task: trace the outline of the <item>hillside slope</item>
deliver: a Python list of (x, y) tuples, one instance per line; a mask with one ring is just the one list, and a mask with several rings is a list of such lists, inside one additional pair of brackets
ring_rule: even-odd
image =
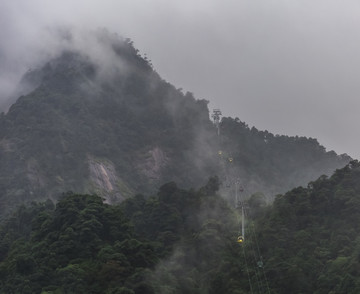
[(360, 220), (360, 165), (358, 161), (353, 161), (343, 169), (338, 170), (329, 178), (324, 176), (310, 183), (307, 188), (297, 188), (276, 198), (273, 205), (258, 223), (260, 249), (266, 262), (266, 269), (270, 285), (279, 293), (360, 293), (359, 266), (360, 246), (360, 232), (358, 224)]
[(55, 207), (51, 201), (21, 207), (0, 226), (0, 290), (5, 293), (193, 293), (201, 294), (230, 293), (359, 293), (360, 219), (360, 162), (352, 161), (349, 165), (336, 171), (330, 178), (324, 176), (313, 182), (306, 188), (296, 188), (283, 195), (279, 195), (271, 205), (267, 205), (256, 195), (247, 200), (245, 234), (245, 241), (239, 245), (236, 241), (238, 234), (238, 214), (218, 193), (219, 183), (217, 178), (211, 178), (205, 186), (197, 190), (186, 190), (178, 188), (173, 182), (163, 185), (155, 195), (148, 197), (140, 195), (127, 199), (119, 205), (106, 205), (97, 195), (79, 195), (68, 193), (62, 196)]
[[(332, 152), (328, 152), (313, 139), (279, 136), (249, 128), (237, 119), (226, 118), (221, 124), (222, 131), (220, 138), (210, 119), (206, 100), (196, 100), (191, 93), (184, 93), (162, 79), (153, 69), (150, 62), (139, 54), (130, 40), (111, 35), (105, 31), (100, 31), (94, 37), (93, 47), (89, 46), (88, 51), (80, 50), (70, 46), (58, 56), (37, 69), (30, 71), (24, 76), (23, 81), (31, 91), (18, 99), (0, 119), (0, 188), (1, 214), (21, 203), (50, 198), (54, 200), (64, 191), (99, 194), (110, 203), (120, 201), (139, 192), (150, 193), (165, 182), (174, 181), (184, 187), (198, 187), (204, 184), (209, 176), (218, 175), (225, 183), (239, 178), (249, 193), (260, 191), (270, 195), (285, 191), (343, 166), (351, 159), (347, 156), (339, 156)], [(218, 153), (221, 148), (225, 155), (220, 159)], [(233, 161), (230, 168), (227, 159), (231, 157)]]

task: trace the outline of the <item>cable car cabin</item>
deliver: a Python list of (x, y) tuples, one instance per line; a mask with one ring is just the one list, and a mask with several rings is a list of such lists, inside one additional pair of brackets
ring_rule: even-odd
[(243, 236), (238, 236), (237, 241), (237, 243), (243, 243), (244, 241), (244, 240)]

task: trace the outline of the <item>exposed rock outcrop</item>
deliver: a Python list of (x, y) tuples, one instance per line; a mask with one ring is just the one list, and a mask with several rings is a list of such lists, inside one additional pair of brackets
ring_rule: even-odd
[(105, 198), (105, 202), (109, 203), (113, 203), (122, 201), (125, 197), (124, 195), (128, 190), (126, 186), (122, 183), (121, 179), (117, 176), (115, 168), (113, 163), (107, 160), (100, 160), (89, 156), (88, 164), (89, 162), (90, 178), (90, 186), (93, 187), (89, 189), (93, 192)]
[(139, 168), (142, 173), (151, 180), (157, 180), (161, 179), (162, 171), (167, 164), (169, 160), (164, 151), (158, 147), (153, 148), (153, 149), (148, 151), (147, 156), (144, 162), (140, 164), (139, 163)]

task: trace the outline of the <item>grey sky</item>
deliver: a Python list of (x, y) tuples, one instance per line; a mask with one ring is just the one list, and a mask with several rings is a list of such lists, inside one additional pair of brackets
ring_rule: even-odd
[(252, 126), (275, 133), (291, 135), (303, 135), (317, 138), (327, 149), (360, 158), (360, 138), (357, 133), (360, 122), (359, 110), (360, 76), (360, 1), (346, 0), (184, 0), (180, 1), (158, 0), (75, 0), (50, 1), (46, 0), (3, 0), (0, 4), (0, 95), (6, 95), (19, 73), (53, 52), (57, 44), (49, 35), (49, 29), (56, 25), (74, 25), (80, 28), (106, 27), (111, 31), (132, 39), (140, 52), (146, 53), (161, 76), (178, 87), (194, 93), (195, 97), (211, 100), (210, 107), (222, 108), (224, 115), (237, 117)]

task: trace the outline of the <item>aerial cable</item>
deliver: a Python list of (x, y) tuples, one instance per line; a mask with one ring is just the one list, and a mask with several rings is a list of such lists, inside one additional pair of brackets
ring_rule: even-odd
[(245, 218), (244, 203), (244, 199), (239, 200), (238, 190), (243, 191), (243, 189), (237, 185), (239, 185), (239, 180), (235, 181), (235, 187), (236, 201), (241, 204), (241, 234), (244, 240), (245, 240)]
[[(236, 242), (241, 243), (245, 241), (245, 219), (244, 202), (242, 198), (240, 201), (238, 193), (239, 185), (239, 181), (238, 179), (234, 181), (235, 187), (235, 198), (234, 200), (235, 210), (241, 207), (241, 227), (239, 223), (239, 235)], [(241, 191), (243, 191), (242, 188)], [(239, 221), (240, 223), (240, 218)]]
[[(259, 245), (255, 230), (254, 224), (252, 224), (252, 225), (248, 227), (249, 232), (251, 241), (247, 242), (252, 246), (252, 251), (254, 259), (255, 273), (255, 277), (258, 283), (259, 290), (263, 293), (270, 293), (270, 289), (268, 283), (268, 282), (264, 268), (261, 254), (260, 253)], [(247, 216), (247, 212), (245, 209), (245, 213)], [(255, 247), (254, 245), (255, 242)]]
[[(239, 179), (234, 180), (230, 183), (235, 186), (234, 204), (235, 210), (239, 212), (240, 209), (241, 214), (238, 218), (239, 224), (239, 235), (236, 242), (242, 244), (243, 248), (242, 247), (244, 258), (245, 264), (248, 276), (251, 293), (255, 290), (252, 284), (252, 282), (256, 283), (258, 291), (258, 293), (270, 293), (268, 282), (264, 268), (261, 254), (258, 241), (253, 223), (246, 225), (248, 232), (247, 236), (247, 240), (245, 242), (245, 222), (249, 215), (248, 212), (249, 209), (247, 205), (243, 196), (240, 196), (240, 192), (243, 192), (244, 190), (240, 185)], [(253, 259), (254, 269), (254, 273), (253, 278), (251, 278), (248, 261), (247, 255), (251, 255), (250, 259)], [(249, 250), (246, 255), (245, 251), (249, 249)]]
[(246, 256), (245, 251), (245, 246), (243, 246), (243, 252), (245, 263), (246, 269), (248, 276), (248, 278), (250, 289), (251, 294), (253, 293), (253, 289), (251, 279), (249, 270)]
[(264, 278), (264, 282), (267, 290), (267, 293), (270, 293), (270, 289), (268, 283), (268, 282), (264, 268), (262, 257), (261, 253), (260, 252), (259, 243), (256, 234), (254, 224), (252, 227), (252, 234), (253, 234), (256, 246), (257, 252), (259, 259), (257, 262), (257, 268), (261, 269), (262, 273)]
[(244, 231), (245, 221), (244, 208), (242, 205), (242, 235), (245, 241), (245, 229)]
[(250, 250), (250, 254), (251, 254), (253, 258), (253, 262), (255, 266), (254, 269), (255, 278), (257, 285), (259, 293), (263, 292), (262, 291), (262, 290), (261, 273), (259, 273), (257, 265), (257, 259), (256, 252), (254, 249), (253, 243), (254, 243), (253, 239), (253, 235), (251, 230), (251, 226), (249, 226), (249, 230), (250, 232), (249, 236), (249, 240), (246, 244), (251, 247)]
[[(263, 285), (261, 276), (261, 272), (259, 272), (259, 269), (255, 267), (254, 271), (253, 282), (252, 281), (250, 274), (248, 262), (245, 251), (245, 247), (250, 249), (250, 257), (251, 255), (254, 260), (254, 264), (256, 264), (256, 260), (257, 260), (256, 256), (256, 252), (253, 247), (253, 237), (251, 233), (248, 238), (248, 241), (243, 245), (243, 253), (246, 267), (248, 275), (249, 284), (251, 289), (251, 293), (253, 293), (254, 287), (252, 284), (254, 282), (257, 285), (258, 293), (262, 293), (263, 291)], [(245, 222), (245, 216), (247, 216), (247, 214), (244, 202), (240, 202), (242, 203), (241, 207), (242, 211), (242, 223), (241, 227), (244, 234), (245, 232), (243, 230)]]
[[(244, 247), (247, 246), (248, 247), (250, 251), (248, 251), (250, 254), (252, 260), (253, 258), (253, 264), (255, 264), (254, 270), (254, 274), (253, 279), (257, 286), (258, 292), (258, 293), (262, 293), (262, 289), (261, 274), (258, 269), (256, 265), (257, 261), (256, 252), (254, 249), (253, 242), (253, 234), (252, 236), (251, 231), (249, 228), (250, 233), (244, 246)], [(244, 209), (244, 213), (246, 214), (246, 212)]]
[[(240, 196), (238, 192), (244, 192), (243, 188), (239, 186), (240, 183), (238, 179), (230, 178), (229, 173), (233, 174), (235, 172), (231, 167), (233, 164), (234, 159), (231, 154), (226, 154), (219, 148), (218, 155), (221, 163), (220, 165), (225, 173), (226, 187), (228, 184), (230, 188), (234, 183), (235, 187), (235, 197), (234, 201), (235, 211), (239, 211), (239, 208), (241, 208), (241, 215), (238, 220), (239, 222), (239, 230), (237, 239), (237, 243), (243, 243), (245, 240), (245, 224), (247, 213), (244, 199)], [(255, 279), (260, 293), (263, 289), (262, 273), (259, 269), (260, 267), (262, 269), (265, 280), (265, 284), (267, 288), (267, 292), (270, 293), (268, 284), (263, 266), (257, 239), (255, 235), (251, 236), (255, 233), (253, 231), (251, 235), (251, 231), (250, 229), (249, 241), (242, 245), (242, 249), (247, 273), (250, 287), (250, 292), (253, 293), (254, 287), (253, 289), (252, 281), (249, 268), (248, 259), (245, 252), (246, 248), (245, 247), (249, 248), (253, 256), (255, 265)], [(221, 113), (220, 109), (214, 109), (211, 116), (216, 127), (220, 146), (221, 146), (220, 125), (221, 117), (222, 113)], [(253, 238), (255, 241), (257, 251), (253, 247)], [(256, 252), (261, 259), (257, 262)], [(227, 168), (226, 161), (230, 166)]]
[[(270, 293), (270, 290), (268, 282), (264, 268), (262, 257), (259, 246), (258, 240), (256, 234), (254, 225), (252, 223), (252, 225), (250, 228), (250, 232), (252, 237), (255, 241), (256, 248), (256, 252), (255, 253), (254, 251), (255, 261), (255, 266), (256, 270), (258, 270), (260, 274), (260, 276), (263, 276), (263, 281), (265, 285), (262, 285), (262, 288), (266, 288), (266, 293)], [(256, 254), (257, 252), (258, 258), (256, 258)]]

